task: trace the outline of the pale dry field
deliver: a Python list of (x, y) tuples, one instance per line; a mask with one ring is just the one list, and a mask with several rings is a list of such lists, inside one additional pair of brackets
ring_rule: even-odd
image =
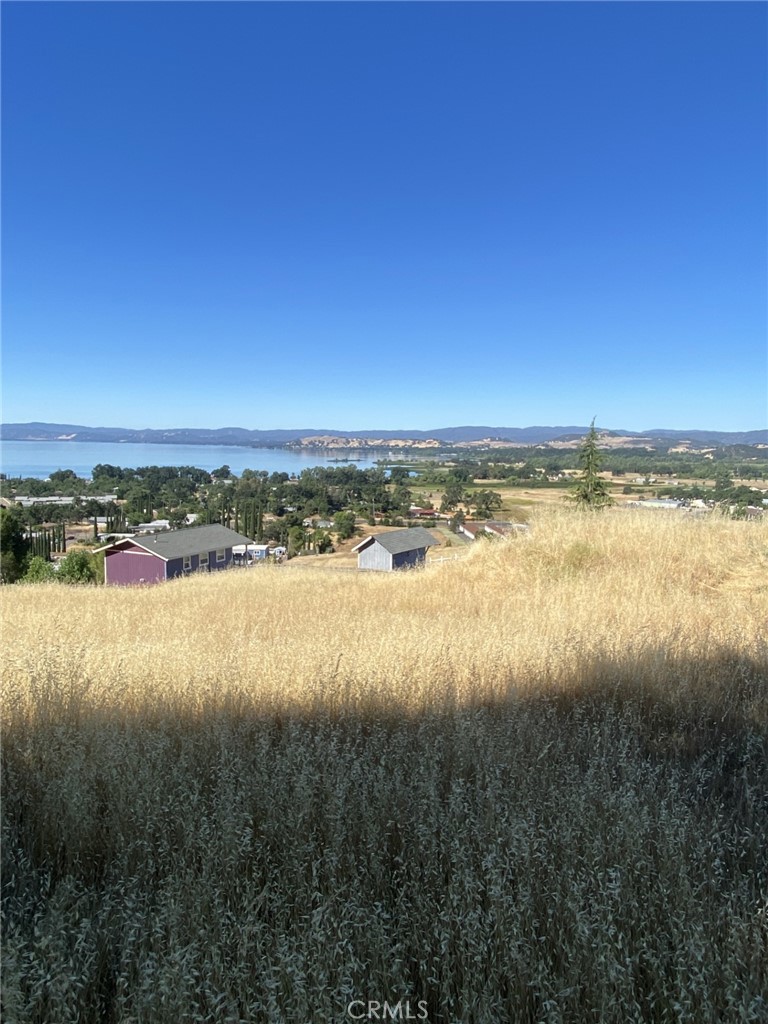
[(4, 1014), (5, 1022), (345, 1022), (350, 1000), (426, 1000), (430, 1021), (493, 1024), (499, 1022), (762, 1021), (768, 1019), (765, 966), (768, 946), (768, 523), (681, 519), (616, 509), (598, 516), (538, 507), (529, 534), (500, 543), (476, 543), (461, 559), (402, 574), (319, 573), (307, 567), (260, 567), (131, 590), (50, 586), (3, 587), (3, 712)]

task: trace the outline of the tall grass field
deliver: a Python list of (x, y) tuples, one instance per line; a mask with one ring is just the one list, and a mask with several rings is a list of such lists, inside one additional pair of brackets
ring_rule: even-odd
[(19, 585), (3, 588), (3, 1019), (6, 1024), (343, 1024), (352, 1020), (421, 1019), (437, 1024), (620, 1024), (768, 1022), (768, 524), (625, 510), (589, 515), (570, 510), (533, 513), (528, 535), (475, 545), (465, 558), (399, 574), (320, 573), (297, 566), (237, 570), (140, 589)]

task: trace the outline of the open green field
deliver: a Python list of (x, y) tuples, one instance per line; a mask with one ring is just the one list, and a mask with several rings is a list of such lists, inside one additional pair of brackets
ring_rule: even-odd
[(194, 577), (147, 589), (3, 586), (3, 1020), (8, 1024), (176, 1024), (193, 1021), (304, 1024), (349, 1021), (352, 1000), (423, 1003), (429, 1021), (444, 1024), (610, 1024), (762, 1022), (768, 1012), (768, 523), (658, 516), (616, 509), (597, 515), (537, 506), (527, 535), (470, 547), (461, 558), (402, 574), (318, 573), (300, 564)]

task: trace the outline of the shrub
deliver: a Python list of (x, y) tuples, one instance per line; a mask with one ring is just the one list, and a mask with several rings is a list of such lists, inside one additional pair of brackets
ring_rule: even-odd
[(60, 562), (57, 577), (62, 582), (70, 584), (91, 584), (98, 581), (98, 569), (93, 556), (88, 551), (76, 550), (67, 554)]
[(52, 563), (46, 559), (40, 556), (33, 556), (30, 560), (27, 570), (21, 582), (30, 583), (35, 583), (50, 582), (54, 580), (57, 574)]

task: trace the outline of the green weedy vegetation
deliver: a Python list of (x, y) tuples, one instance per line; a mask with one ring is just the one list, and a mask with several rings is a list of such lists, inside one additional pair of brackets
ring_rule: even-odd
[(401, 575), (329, 574), (273, 567), (196, 577), (149, 589), (67, 588), (51, 584), (4, 587), (3, 888), (4, 1021), (15, 1024), (345, 1021), (350, 1000), (426, 1000), (429, 1022), (549, 1024), (766, 1021), (768, 947), (768, 524), (661, 517), (612, 509), (599, 516), (568, 509), (532, 515), (529, 535), (473, 548), (464, 559)]

